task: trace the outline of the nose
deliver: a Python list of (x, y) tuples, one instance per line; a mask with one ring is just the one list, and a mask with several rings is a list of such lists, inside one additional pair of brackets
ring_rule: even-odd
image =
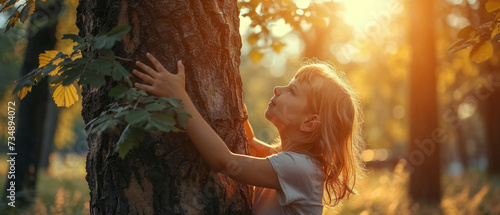
[(280, 95), (279, 88), (280, 87), (275, 87), (274, 89), (274, 93), (277, 97), (278, 96)]

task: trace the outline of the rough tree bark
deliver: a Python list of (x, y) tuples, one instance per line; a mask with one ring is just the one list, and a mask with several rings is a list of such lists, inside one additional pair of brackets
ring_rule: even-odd
[(420, 0), (410, 2), (410, 41), (412, 48), (410, 79), (410, 129), (408, 158), (410, 170), (409, 194), (415, 202), (425, 202), (433, 204), (439, 204), (441, 197), (441, 191), (440, 178), (441, 166), (440, 145), (444, 140), (444, 131), (438, 127), (436, 80), (435, 28), (435, 1), (431, 0)]
[[(201, 114), (226, 143), (232, 152), (247, 154), (246, 137), (243, 125), (246, 116), (243, 111), (242, 84), (239, 72), (241, 40), (239, 33), (238, 9), (236, 1), (212, 0), (141, 1), (127, 0), (80, 0), (77, 12), (77, 25), (80, 30), (80, 35), (101, 33), (108, 31), (117, 24), (129, 24), (133, 29), (114, 50), (117, 56), (148, 62), (145, 53), (149, 52), (156, 56), (169, 71), (176, 71), (176, 60), (181, 59), (186, 67), (186, 89)], [(252, 194), (250, 187), (217, 173), (213, 172), (201, 158), (185, 133), (166, 133), (146, 136), (140, 147), (132, 149), (122, 161), (113, 150), (118, 139), (117, 134), (105, 134), (99, 135), (89, 135), (87, 139), (89, 146), (86, 166), (91, 198), (90, 202), (91, 214), (250, 214)], [(82, 115), (85, 122), (97, 117), (112, 100), (106, 96), (109, 87), (97, 90), (83, 89), (83, 106)], [(130, 70), (134, 67), (130, 62), (126, 67)]]

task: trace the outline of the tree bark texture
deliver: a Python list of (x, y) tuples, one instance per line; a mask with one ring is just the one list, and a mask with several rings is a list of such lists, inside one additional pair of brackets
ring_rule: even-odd
[[(239, 33), (239, 21), (236, 1), (211, 0), (185, 0), (167, 1), (149, 0), (145, 1), (125, 0), (80, 0), (77, 12), (77, 24), (81, 36), (106, 32), (118, 24), (128, 24), (133, 28), (114, 49), (116, 56), (149, 62), (144, 55), (149, 51), (170, 71), (176, 73), (176, 61), (182, 60), (186, 68), (186, 90), (203, 117), (226, 143), (232, 152), (248, 154), (246, 139), (243, 123), (247, 116), (243, 111), (242, 84), (239, 72), (241, 40)], [(122, 161), (113, 151), (120, 134), (103, 133), (102, 135), (89, 135), (87, 139), (89, 147), (86, 166), (91, 198), (90, 202), (91, 214), (247, 214), (251, 212), (252, 191), (250, 186), (239, 183), (221, 174), (212, 171), (203, 160), (185, 133), (166, 133), (147, 135), (139, 147), (132, 149)], [(84, 121), (88, 122), (99, 115), (112, 100), (106, 95), (110, 85), (97, 90), (83, 89), (83, 107), (82, 114)], [(130, 72), (134, 66), (132, 62), (124, 65)]]
[(445, 135), (443, 130), (438, 127), (436, 80), (435, 21), (435, 2), (432, 0), (411, 1), (410, 20), (410, 41), (412, 48), (412, 52), (410, 78), (410, 132), (408, 157), (410, 172), (410, 178), (409, 193), (412, 199), (416, 202), (425, 202), (433, 204), (439, 204), (441, 197), (440, 175), (441, 167), (440, 144), (446, 140), (443, 136)]

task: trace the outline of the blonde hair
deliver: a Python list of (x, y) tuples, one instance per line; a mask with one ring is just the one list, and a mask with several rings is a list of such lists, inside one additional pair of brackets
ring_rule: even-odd
[(298, 70), (294, 77), (303, 86), (308, 99), (307, 103), (312, 111), (319, 116), (319, 120), (314, 123), (319, 123), (317, 129), (309, 133), (301, 142), (300, 149), (293, 149), (295, 151), (306, 154), (313, 158), (321, 169), (325, 176), (323, 203), (327, 206), (335, 206), (344, 199), (348, 199), (351, 194), (355, 193), (354, 187), (357, 178), (361, 178), (364, 174), (364, 166), (360, 159), (360, 155), (362, 151), (363, 142), (361, 134), (362, 114), (360, 102), (358, 95), (351, 86), (345, 74), (329, 64), (315, 60), (309, 60)]

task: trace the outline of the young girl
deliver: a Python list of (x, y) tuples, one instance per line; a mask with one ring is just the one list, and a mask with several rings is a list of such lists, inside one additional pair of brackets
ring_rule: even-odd
[(185, 74), (182, 62), (178, 61), (178, 74), (173, 74), (167, 71), (158, 60), (148, 53), (147, 56), (154, 66), (156, 70), (138, 61), (136, 65), (146, 73), (133, 70), (133, 74), (144, 80), (147, 84), (135, 83), (135, 87), (157, 96), (174, 97), (183, 100), (185, 110), (194, 116), (188, 120), (186, 131), (205, 161), (216, 171), (223, 171), (230, 177), (240, 182), (255, 186), (253, 214), (322, 214), (324, 205), (335, 205), (354, 192), (355, 181), (363, 170), (359, 157), (362, 142), (360, 134), (361, 110), (355, 95), (346, 78), (327, 64), (321, 63), (307, 65), (300, 68), (288, 86), (276, 87), (264, 116), (278, 128), (281, 142), (279, 147), (271, 147), (256, 139), (248, 122), (244, 122), (249, 142), (250, 155), (235, 154), (230, 151), (222, 140), (200, 115), (185, 90)]

